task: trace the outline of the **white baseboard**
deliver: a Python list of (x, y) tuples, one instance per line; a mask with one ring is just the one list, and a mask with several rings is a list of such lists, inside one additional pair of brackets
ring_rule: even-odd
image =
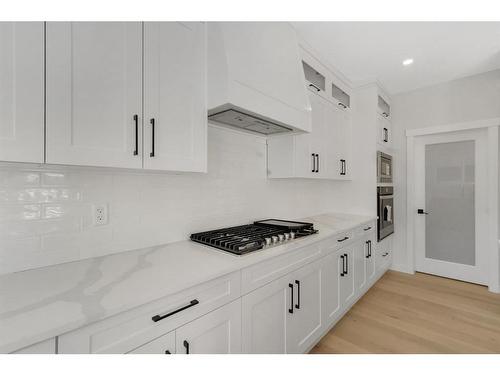
[(396, 271), (410, 274), (414, 274), (415, 272), (412, 270), (410, 270), (407, 264), (396, 264), (392, 263), (390, 267), (390, 270), (392, 270)]

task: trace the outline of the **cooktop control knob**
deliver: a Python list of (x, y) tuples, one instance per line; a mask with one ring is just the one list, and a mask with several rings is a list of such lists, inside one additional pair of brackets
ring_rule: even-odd
[(271, 245), (272, 239), (269, 237), (265, 237), (265, 244), (267, 245)]
[(276, 236), (272, 236), (272, 241), (273, 243), (277, 243), (278, 241), (278, 237)]
[(279, 242), (283, 242), (284, 240), (284, 235), (282, 234), (278, 234)]

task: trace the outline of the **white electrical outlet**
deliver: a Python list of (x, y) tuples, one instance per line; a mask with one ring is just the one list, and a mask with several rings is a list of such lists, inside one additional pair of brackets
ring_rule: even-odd
[(97, 205), (93, 205), (94, 225), (97, 226), (102, 225), (106, 225), (108, 222), (108, 215), (107, 204), (101, 204)]

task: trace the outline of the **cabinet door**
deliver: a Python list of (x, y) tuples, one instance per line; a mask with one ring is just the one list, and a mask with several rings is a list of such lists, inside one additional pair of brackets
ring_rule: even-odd
[(47, 22), (46, 27), (46, 156), (48, 163), (61, 164), (135, 168), (142, 168), (141, 146), (142, 70), (142, 26), (140, 22)]
[(241, 300), (238, 299), (181, 327), (176, 330), (176, 352), (183, 354), (220, 354), (241, 353)]
[(346, 248), (341, 250), (338, 254), (338, 270), (340, 290), (340, 300), (341, 308), (344, 309), (349, 305), (354, 297), (354, 289), (353, 266), (353, 253), (350, 248)]
[(323, 141), (325, 110), (325, 100), (313, 93), (309, 93), (309, 98), (311, 106), (311, 112), (312, 126), (311, 133), (299, 135), (295, 136), (295, 173), (296, 177), (318, 178), (322, 176), (323, 172), (322, 152), (323, 148), (322, 145)]
[(324, 139), (327, 143), (325, 144), (326, 150), (327, 169), (325, 173), (331, 178), (338, 179), (345, 179), (349, 178), (351, 169), (351, 128), (350, 111), (341, 109), (337, 106), (330, 104), (325, 108), (325, 127), (326, 129)]
[(144, 26), (144, 106), (145, 112), (144, 169), (206, 172), (207, 158), (206, 55), (207, 51), (206, 34), (206, 24), (199, 22), (147, 22)]
[(266, 285), (242, 297), (242, 349), (243, 353), (278, 353), (282, 354), (286, 353), (287, 321), (291, 313), (289, 312), (291, 299), (291, 295), (289, 287), (289, 276), (285, 276)]
[(287, 353), (304, 353), (316, 340), (320, 336), (322, 327), (321, 300), (321, 285), (322, 265), (323, 259), (305, 266), (293, 273), (290, 277), (290, 281), (293, 286), (293, 312), (289, 315), (289, 319), (287, 327)]
[(44, 131), (44, 29), (43, 22), (0, 22), (0, 160), (9, 161), (43, 163)]
[(176, 354), (175, 339), (175, 330), (160, 337), (129, 352), (129, 354)]
[(46, 340), (29, 346), (15, 351), (11, 354), (57, 354), (56, 345), (56, 341), (55, 337), (50, 339)]
[(330, 254), (322, 260), (322, 265), (323, 269), (322, 274), (321, 289), (322, 297), (323, 319), (327, 327), (329, 325), (340, 316), (341, 310), (340, 311), (339, 280), (340, 277), (338, 256), (335, 254)]
[(377, 115), (378, 129), (378, 142), (382, 145), (388, 147), (392, 147), (392, 125), (390, 121), (386, 118), (381, 115)]
[(367, 259), (368, 251), (368, 245), (366, 241), (362, 240), (357, 242), (352, 246), (353, 252), (353, 266), (354, 288), (356, 293), (360, 291), (365, 287), (366, 283), (366, 267), (365, 263)]
[(367, 283), (371, 285), (371, 284), (375, 277), (375, 257), (374, 242), (375, 242), (373, 237), (372, 237), (367, 240), (366, 239), (365, 245), (367, 248), (368, 254), (368, 258), (365, 259), (365, 267), (366, 277)]

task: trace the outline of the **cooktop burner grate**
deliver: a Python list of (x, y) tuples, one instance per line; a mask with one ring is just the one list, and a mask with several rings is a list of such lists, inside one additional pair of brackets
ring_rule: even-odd
[(245, 254), (254, 251), (291, 240), (295, 238), (317, 233), (314, 229), (311, 223), (292, 222), (272, 219), (258, 222), (251, 224), (219, 229), (197, 233), (191, 235), (191, 240), (239, 255)]

